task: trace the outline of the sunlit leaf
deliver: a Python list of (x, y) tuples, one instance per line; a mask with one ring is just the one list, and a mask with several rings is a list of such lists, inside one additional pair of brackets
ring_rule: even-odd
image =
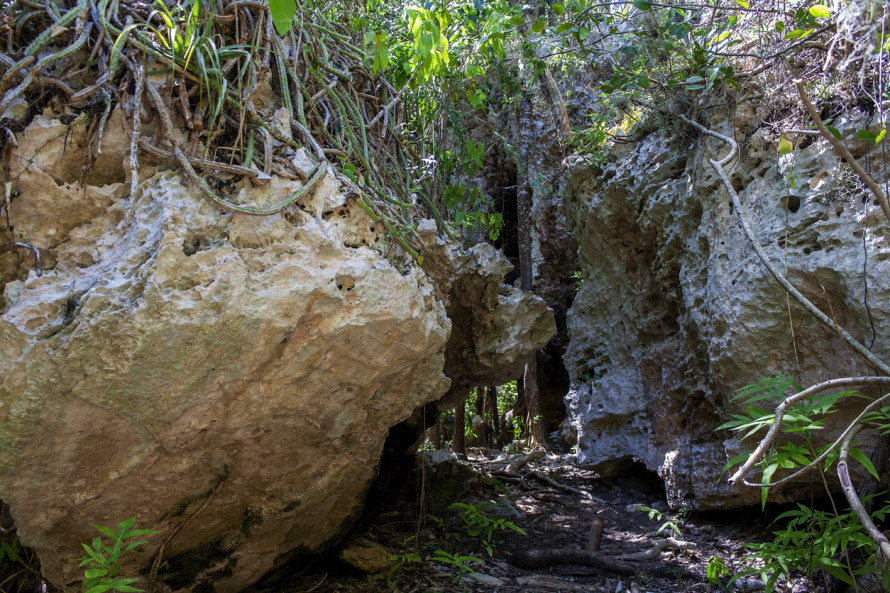
[(778, 153), (781, 155), (785, 155), (790, 154), (793, 150), (793, 145), (789, 140), (784, 137), (782, 137), (779, 143), (778, 148)]
[(633, 0), (633, 4), (638, 10), (644, 11), (651, 10), (652, 6), (650, 2), (646, 0)]
[(830, 15), (830, 11), (825, 5), (817, 4), (809, 8), (809, 13), (813, 16), (817, 18), (828, 18)]

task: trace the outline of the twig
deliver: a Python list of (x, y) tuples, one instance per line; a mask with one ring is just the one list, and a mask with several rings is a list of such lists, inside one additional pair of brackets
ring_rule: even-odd
[(581, 495), (591, 500), (600, 504), (607, 504), (605, 501), (584, 490), (571, 487), (557, 482), (542, 472), (535, 470), (530, 472), (526, 475), (534, 477), (554, 487), (573, 493)]

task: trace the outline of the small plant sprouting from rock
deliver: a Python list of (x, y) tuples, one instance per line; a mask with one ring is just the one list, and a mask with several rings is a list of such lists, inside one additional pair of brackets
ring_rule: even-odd
[(110, 590), (114, 590), (123, 593), (134, 593), (142, 590), (131, 586), (137, 578), (118, 578), (121, 568), (121, 557), (128, 552), (134, 552), (135, 548), (147, 542), (143, 540), (127, 541), (139, 536), (157, 533), (156, 531), (141, 529), (132, 529), (135, 522), (135, 516), (119, 522), (116, 532), (102, 525), (92, 525), (111, 540), (111, 546), (103, 544), (101, 536), (94, 538), (90, 545), (82, 544), (86, 554), (81, 560), (80, 566), (87, 567), (84, 574), (85, 578), (82, 586), (85, 593), (103, 593)]

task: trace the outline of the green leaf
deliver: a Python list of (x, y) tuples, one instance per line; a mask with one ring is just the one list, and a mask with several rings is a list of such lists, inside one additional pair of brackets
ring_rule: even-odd
[(837, 128), (830, 126), (826, 126), (826, 128), (836, 139), (840, 140), (842, 139), (842, 135)]
[(877, 137), (874, 133), (866, 129), (862, 129), (857, 131), (857, 137), (867, 142), (876, 143)]
[(672, 51), (674, 48), (674, 44), (669, 40), (666, 39), (662, 41), (663, 48), (667, 51)]
[(90, 578), (96, 578), (104, 576), (108, 573), (108, 568), (91, 568), (84, 571), (84, 576), (89, 579)]
[(297, 9), (295, 0), (269, 0), (269, 7), (275, 28), (279, 35), (283, 37), (291, 28)]
[(554, 3), (556, 4), (551, 5), (551, 8), (556, 15), (560, 15), (564, 13), (565, 9), (563, 5), (558, 3)]
[(651, 10), (652, 6), (650, 2), (646, 0), (633, 0), (633, 4), (638, 10), (645, 11)]
[(546, 25), (544, 21), (542, 20), (537, 20), (532, 26), (532, 31), (536, 33), (540, 33), (545, 29)]
[(630, 45), (632, 46), (626, 46), (619, 49), (624, 54), (629, 57), (633, 57), (638, 55), (639, 51), (636, 46)]
[(850, 451), (850, 455), (864, 467), (876, 480), (880, 480), (880, 477), (870, 459), (866, 456), (857, 448), (853, 447)]
[(785, 29), (785, 24), (781, 21), (776, 21), (775, 24), (775, 29), (779, 34), (783, 33)]
[(647, 90), (650, 86), (650, 82), (646, 76), (641, 75), (636, 77), (636, 82), (639, 87)]
[(692, 76), (688, 78), (687, 78), (685, 82), (688, 83), (695, 83), (704, 82), (705, 78), (701, 76)]
[[(790, 154), (793, 150), (793, 146), (791, 142), (783, 136), (780, 140), (778, 147), (778, 154), (783, 155)], [(788, 414), (788, 420), (796, 420), (797, 418), (792, 414)]]
[(796, 29), (787, 33), (784, 37), (785, 40), (795, 39), (800, 37), (804, 35), (805, 31), (800, 29)]
[(828, 18), (830, 15), (830, 11), (825, 5), (817, 4), (809, 8), (809, 13), (813, 16), (817, 18)]
[(517, 15), (510, 17), (510, 22), (516, 25), (522, 25), (526, 22), (525, 21), (521, 16)]
[(750, 9), (749, 3), (743, 0), (737, 0), (737, 3), (741, 6), (746, 9)]
[(574, 27), (573, 23), (567, 22), (559, 25), (556, 30), (556, 33), (562, 33), (567, 31), (573, 28)]

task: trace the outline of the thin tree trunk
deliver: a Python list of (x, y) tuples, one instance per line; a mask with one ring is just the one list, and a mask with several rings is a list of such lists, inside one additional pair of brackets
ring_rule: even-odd
[[(520, 267), (520, 288), (525, 291), (533, 292), (532, 231), (532, 210), (533, 192), (530, 181), (530, 155), (532, 143), (532, 133), (531, 108), (527, 98), (523, 97), (521, 104), (521, 111), (519, 123), (520, 145), (520, 160), (517, 183), (517, 202)], [(527, 414), (526, 423), (530, 446), (540, 446), (549, 450), (542, 431), (537, 376), (536, 353), (532, 352), (528, 357), (523, 375), (523, 384)]]
[(500, 433), (499, 416), (497, 398), (498, 398), (497, 391), (497, 387), (494, 385), (489, 385), (486, 390), (487, 401), (493, 429), (493, 434), (497, 437)]
[(454, 419), (453, 452), (459, 455), (466, 456), (466, 441), (465, 436), (466, 432), (465, 409), (466, 398), (468, 394), (464, 394), (461, 398), (455, 408)]
[(437, 419), (435, 424), (430, 428), (430, 438), (433, 444), (435, 449), (438, 450), (442, 448), (442, 439), (440, 423), (439, 419)]

